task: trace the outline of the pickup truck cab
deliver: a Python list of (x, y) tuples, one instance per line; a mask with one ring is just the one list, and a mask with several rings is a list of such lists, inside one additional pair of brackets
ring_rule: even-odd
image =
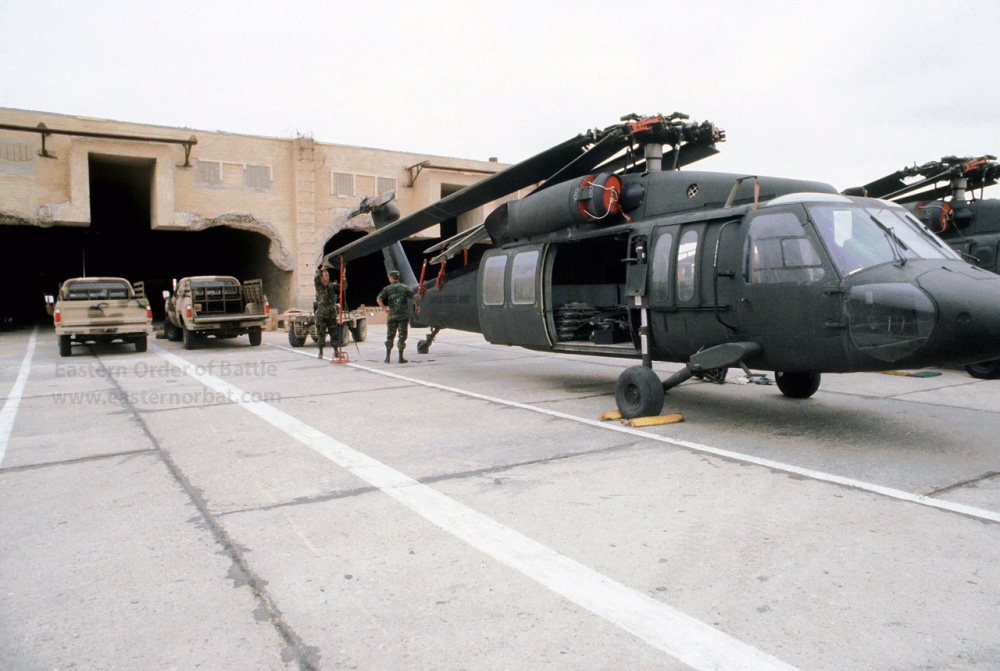
[(56, 298), (47, 297), (53, 319), (61, 357), (71, 356), (73, 343), (110, 343), (116, 341), (134, 344), (137, 352), (146, 352), (148, 335), (152, 332), (152, 313), (141, 282), (137, 282), (135, 287), (123, 278), (111, 277), (83, 277), (65, 280), (62, 284)]
[(233, 276), (206, 276), (186, 277), (178, 281), (173, 292), (164, 292), (165, 306), (164, 335), (171, 341), (183, 341), (185, 349), (193, 349), (200, 338), (211, 336), (218, 338), (234, 338), (247, 333), (251, 346), (259, 346), (262, 338), (261, 331), (269, 316), (269, 308), (266, 297), (263, 292), (261, 280), (249, 280), (242, 284)]

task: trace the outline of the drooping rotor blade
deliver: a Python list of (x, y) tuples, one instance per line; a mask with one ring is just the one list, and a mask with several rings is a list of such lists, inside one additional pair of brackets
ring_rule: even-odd
[(591, 134), (581, 134), (532, 157), (498, 172), (443, 199), (431, 204), (325, 256), (324, 262), (336, 260), (343, 256), (345, 262), (373, 253), (394, 242), (400, 241), (425, 229), (544, 180), (578, 157), (585, 147), (595, 141)]
[(898, 200), (900, 197), (941, 181), (949, 178), (952, 170), (948, 170), (941, 173), (908, 185), (906, 185), (899, 189), (880, 196), (875, 196), (889, 200)]
[(950, 183), (946, 182), (940, 186), (916, 193), (908, 193), (891, 198), (893, 201), (901, 204), (915, 202), (926, 202), (941, 199), (952, 194), (953, 189)]
[(882, 198), (886, 195), (904, 189), (906, 185), (902, 178), (906, 174), (902, 171), (901, 170), (873, 181), (860, 187), (867, 197), (878, 198)]
[[(960, 188), (975, 189), (995, 185), (1000, 174), (1000, 166), (992, 155), (986, 155), (979, 157), (967, 157), (947, 156), (940, 160), (905, 168), (851, 191), (863, 189), (867, 196), (881, 198), (898, 202), (914, 202), (922, 200), (932, 200), (947, 196), (955, 190), (951, 184), (941, 187), (933, 186), (930, 190), (917, 193), (913, 192), (941, 182), (963, 177), (967, 178), (967, 184)], [(925, 178), (917, 182), (906, 184), (903, 179), (918, 176)]]
[(477, 226), (432, 247), (425, 251), (426, 254), (439, 249), (445, 250), (430, 259), (428, 263), (432, 264), (436, 264), (451, 258), (456, 255), (461, 251), (470, 247), (474, 244), (489, 238), (489, 233), (484, 224), (481, 224)]
[(468, 242), (469, 239), (483, 239), (478, 237), (485, 229), (484, 223), (461, 232), (424, 250), (424, 255), (449, 247), (469, 244), (473, 244)]
[(593, 146), (547, 179), (531, 193), (540, 191), (552, 185), (589, 174), (600, 164), (626, 148), (630, 142), (621, 131), (614, 131), (608, 133)]

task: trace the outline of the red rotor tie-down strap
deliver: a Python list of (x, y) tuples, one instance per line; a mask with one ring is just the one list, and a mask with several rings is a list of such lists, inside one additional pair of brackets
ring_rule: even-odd
[(435, 282), (435, 288), (440, 290), (444, 283), (445, 266), (445, 262), (443, 260), (440, 265), (440, 269)]
[(424, 282), (427, 265), (427, 260), (426, 257), (423, 261), (418, 287), (417, 294), (418, 292), (418, 297), (422, 299), (424, 296)]

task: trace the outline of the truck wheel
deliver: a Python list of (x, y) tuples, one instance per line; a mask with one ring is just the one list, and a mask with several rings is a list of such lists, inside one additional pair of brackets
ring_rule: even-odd
[(181, 340), (183, 335), (181, 329), (174, 324), (168, 317), (164, 321), (164, 333), (168, 340), (176, 342)]
[(623, 371), (619, 377), (616, 384), (615, 397), (617, 406), (623, 418), (629, 419), (657, 415), (662, 411), (664, 399), (663, 384), (654, 371), (644, 366), (633, 366)]
[(775, 372), (775, 381), (779, 389), (786, 397), (800, 399), (810, 398), (818, 389), (820, 385), (821, 377), (819, 373), (789, 373)]
[(249, 342), (251, 346), (259, 346), (262, 341), (262, 334), (260, 328), (256, 327), (257, 328), (251, 328), (248, 332)]
[(182, 334), (184, 346), (184, 350), (192, 350), (196, 347), (197, 335), (193, 332), (189, 330), (185, 327), (182, 327)]
[(60, 335), (58, 340), (59, 344), (59, 350), (60, 356), (65, 357), (71, 356), (72, 351), (71, 349), (72, 345), (71, 336), (67, 335)]
[(290, 327), (288, 333), (288, 340), (289, 344), (293, 347), (301, 347), (305, 344), (306, 340), (306, 336), (300, 336), (295, 333), (294, 327)]
[(147, 352), (148, 343), (147, 336), (144, 335), (134, 341), (136, 352)]
[(351, 334), (355, 342), (364, 342), (367, 336), (367, 323), (366, 318), (359, 318), (356, 322), (356, 326), (350, 329)]
[(973, 377), (979, 379), (1000, 379), (1000, 359), (964, 366), (967, 373)]

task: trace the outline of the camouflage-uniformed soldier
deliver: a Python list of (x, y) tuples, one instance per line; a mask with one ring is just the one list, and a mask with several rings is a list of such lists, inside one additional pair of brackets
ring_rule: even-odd
[(413, 299), (415, 311), (419, 312), (419, 306), (414, 298), (415, 294), (411, 288), (399, 282), (400, 272), (392, 269), (388, 274), (390, 284), (381, 290), (377, 297), (378, 306), (384, 307), (388, 306), (386, 352), (385, 363), (390, 363), (390, 357), (394, 338), (398, 330), (398, 338), (397, 345), (399, 354), (398, 359), (399, 363), (408, 363), (403, 356), (408, 330), (409, 315), (408, 310), (408, 301)]
[(332, 344), (338, 342), (339, 335), (338, 326), (338, 311), (340, 296), (339, 283), (331, 280), (328, 268), (321, 268), (314, 278), (316, 300), (315, 307), (316, 336), (319, 344), (318, 358), (322, 358), (327, 333), (330, 332)]

